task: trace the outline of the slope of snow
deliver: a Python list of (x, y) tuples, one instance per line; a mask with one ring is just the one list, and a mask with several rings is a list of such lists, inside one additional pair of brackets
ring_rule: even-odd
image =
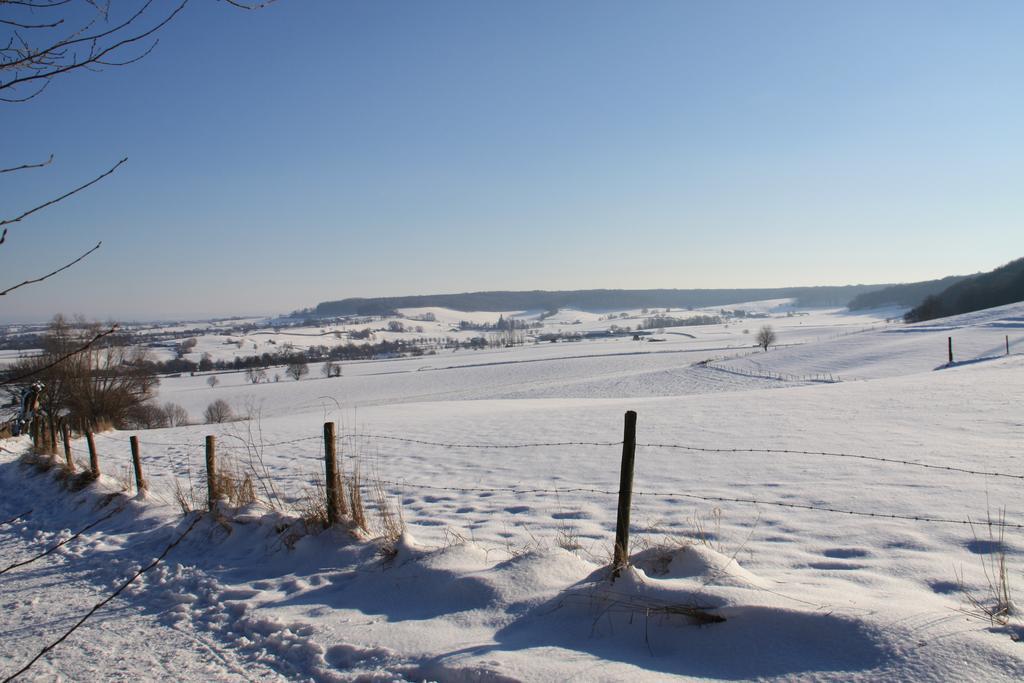
[[(62, 493), (51, 474), (36, 474), (16, 462), (25, 440), (6, 440), (0, 456), (0, 521), (32, 508), (30, 517), (0, 527), (0, 556), (7, 566), (122, 504), (125, 508), (54, 555), (0, 577), (4, 591), (2, 673), (13, 671), (130, 571), (158, 553), (184, 526), (173, 497), (174, 485), (201, 487), (204, 435), (216, 434), (226, 468), (257, 455), (283, 498), (283, 511), (225, 509), (223, 524), (207, 519), (156, 569), (49, 655), (35, 674), (44, 679), (86, 670), (98, 677), (129, 676), (133, 666), (102, 659), (95, 653), (123, 647), (125, 629), (138, 630), (146, 642), (137, 672), (165, 669), (178, 679), (285, 678), (323, 680), (819, 680), (1018, 680), (1024, 673), (1020, 620), (1001, 627), (976, 618), (959, 585), (985, 599), (983, 563), (1002, 547), (1014, 582), (1021, 582), (1022, 528), (1008, 528), (1001, 547), (983, 521), (991, 514), (1024, 525), (1019, 489), (1024, 475), (1020, 407), (1024, 401), (1024, 356), (993, 353), (1006, 333), (1019, 350), (1023, 305), (906, 327), (834, 311), (745, 322), (776, 325), (783, 347), (755, 354), (738, 324), (685, 329), (694, 334), (658, 344), (619, 339), (344, 364), (344, 377), (251, 385), (228, 373), (213, 390), (199, 376), (166, 379), (160, 397), (186, 405), (194, 418), (216, 397), (254, 415), (250, 421), (139, 432), (151, 493), (143, 499), (103, 498), (121, 487), (113, 475), (77, 494)], [(407, 533), (393, 546), (378, 540), (355, 542), (340, 530), (308, 535), (293, 513), (322, 468), (321, 424), (338, 422), (345, 471), (361, 467), (374, 526), (374, 479), (401, 513)], [(632, 523), (633, 566), (612, 584), (606, 570), (614, 535), (623, 413), (628, 409), (639, 413)], [(96, 436), (104, 472), (122, 474), (130, 459), (126, 433), (110, 432)], [(826, 370), (868, 379), (827, 384), (749, 377), (762, 368), (799, 375)], [(958, 360), (982, 360), (945, 367), (945, 338), (952, 335)], [(727, 621), (698, 624), (709, 613)]]

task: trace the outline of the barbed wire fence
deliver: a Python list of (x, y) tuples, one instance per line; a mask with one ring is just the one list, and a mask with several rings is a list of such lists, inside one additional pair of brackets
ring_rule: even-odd
[[(265, 449), (300, 446), (303, 457), (311, 461), (323, 459), (328, 525), (341, 524), (343, 515), (338, 508), (343, 472), (337, 461), (337, 450), (353, 444), (379, 442), (453, 450), (492, 451), (568, 448), (622, 448), (618, 488), (587, 485), (545, 486), (482, 486), (444, 485), (428, 481), (375, 478), (371, 484), (397, 491), (413, 489), (480, 495), (503, 493), (518, 497), (581, 494), (617, 497), (616, 528), (612, 559), (612, 581), (629, 562), (630, 515), (633, 497), (670, 499), (760, 506), (907, 523), (967, 526), (985, 525), (1002, 531), (1024, 529), (1024, 523), (1008, 520), (1002, 515), (981, 522), (925, 513), (902, 513), (845, 508), (833, 505), (681, 491), (632, 489), (636, 448), (722, 455), (742, 453), (850, 459), (896, 467), (943, 471), (962, 476), (1022, 481), (1024, 474), (986, 470), (914, 460), (849, 452), (776, 448), (720, 448), (678, 443), (641, 442), (636, 439), (636, 412), (627, 411), (622, 441), (571, 440), (500, 443), (443, 441), (391, 434), (355, 431), (336, 433), (334, 422), (325, 422), (323, 434), (274, 441), (252, 440), (236, 434), (220, 435), (230, 441), (219, 444), (217, 436), (207, 435), (202, 443), (129, 438), (132, 461), (124, 467), (134, 469), (137, 491), (149, 489), (142, 470), (142, 448), (164, 449), (165, 459), (147, 457), (146, 464), (179, 477), (182, 465), (169, 457), (172, 449), (186, 455), (185, 469), (192, 491), (197, 485), (196, 479), (205, 479), (207, 494), (206, 508), (218, 515), (222, 513), (218, 451), (251, 454), (254, 450), (262, 454)], [(118, 585), (117, 589), (98, 602), (71, 627), (5, 681), (21, 675), (145, 573), (161, 562), (196, 526), (203, 516), (194, 514), (186, 529), (178, 532), (157, 557)], [(22, 561), (16, 562), (0, 570), (0, 575), (33, 564), (124, 510), (125, 501), (60, 541)], [(91, 481), (100, 478), (99, 464), (106, 461), (95, 444), (97, 436), (104, 446), (125, 445), (125, 438), (106, 434), (87, 435), (90, 468), (76, 476)], [(201, 449), (205, 456), (205, 472), (192, 473), (192, 455)], [(45, 442), (36, 444), (42, 457), (49, 456), (56, 465), (56, 455), (47, 451)], [(33, 514), (28, 510), (0, 523), (6, 525)], [(70, 454), (70, 444), (65, 441), (65, 452)], [(315, 452), (308, 446), (317, 441)]]
[[(579, 448), (631, 448), (725, 455), (741, 453), (857, 460), (879, 465), (947, 472), (960, 475), (1024, 482), (1024, 474), (853, 452), (784, 448), (744, 447), (712, 447), (690, 444), (619, 440), (562, 440), (495, 443), (446, 441), (376, 432), (344, 431), (333, 435), (329, 446), (321, 434), (269, 441), (237, 434), (224, 434), (198, 442), (151, 439), (136, 439), (137, 446), (143, 450), (146, 469), (156, 468), (164, 477), (188, 479), (188, 488), (198, 490), (218, 475), (203, 471), (201, 463), (193, 462), (200, 453), (208, 454), (211, 447), (226, 458), (247, 456), (251, 465), (253, 454), (261, 458), (268, 449), (293, 448), (289, 456), (307, 464), (312, 470), (296, 474), (299, 479), (318, 474), (322, 477), (326, 468), (314, 464), (324, 458), (328, 450), (355, 459), (359, 444), (385, 443), (453, 450), (496, 451)], [(909, 514), (848, 508), (841, 505), (786, 501), (754, 496), (705, 495), (691, 490), (637, 490), (630, 493), (636, 497), (675, 498), (720, 503), (732, 503), (813, 511), (821, 513), (912, 522), (972, 525), (972, 520), (924, 513)], [(384, 485), (393, 491), (415, 489), (464, 493), (504, 493), (520, 497), (543, 494), (560, 495), (584, 494), (616, 496), (622, 492), (609, 486), (585, 485), (547, 486), (543, 485), (485, 486), (442, 485), (433, 481), (380, 476), (364, 483)], [(123, 449), (127, 438), (96, 433), (104, 448), (116, 444)], [(297, 502), (298, 492), (292, 491), (278, 497), (286, 506)], [(1002, 521), (993, 525), (1013, 529), (1024, 528), (1024, 523)], [(265, 470), (257, 473), (260, 477), (276, 477), (280, 472)], [(90, 463), (106, 460), (97, 453), (90, 453)], [(136, 482), (147, 481), (140, 471), (136, 471)], [(123, 468), (142, 466), (125, 463)], [(306, 448), (315, 443), (317, 448)]]

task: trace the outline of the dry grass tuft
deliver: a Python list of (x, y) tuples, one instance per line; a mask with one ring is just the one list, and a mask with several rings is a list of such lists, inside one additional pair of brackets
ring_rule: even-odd
[(241, 471), (236, 465), (232, 467), (222, 467), (216, 474), (214, 482), (215, 486), (216, 498), (227, 501), (232, 507), (242, 507), (252, 504), (257, 500), (255, 484), (249, 473)]
[(174, 499), (184, 515), (191, 513), (197, 508), (195, 491), (193, 486), (183, 486), (179, 479), (175, 479), (174, 484)]
[(987, 621), (992, 625), (1006, 626), (1017, 613), (1012, 599), (1009, 575), (1006, 558), (1005, 529), (1005, 508), (1001, 508), (994, 520), (989, 510), (985, 524), (987, 538), (980, 538), (973, 524), (971, 528), (976, 543), (986, 545), (988, 552), (982, 554), (980, 560), (985, 580), (985, 585), (980, 596), (967, 586), (962, 572), (955, 572), (957, 582), (964, 597), (967, 602), (967, 606), (958, 610), (971, 617)]
[(369, 529), (362, 497), (362, 482), (361, 469), (357, 459), (352, 470), (352, 475), (348, 477), (347, 481), (343, 481), (348, 494), (348, 507), (349, 515), (353, 523), (356, 528), (367, 532)]
[[(329, 523), (327, 493), (324, 477), (318, 476), (304, 489), (302, 498), (299, 504), (299, 514), (308, 531), (326, 529)], [(344, 500), (344, 496), (340, 497)]]
[(380, 536), (383, 542), (383, 551), (385, 555), (393, 555), (397, 550), (397, 542), (405, 531), (405, 525), (400, 506), (392, 504), (383, 485), (379, 481), (375, 481), (373, 489), (380, 528)]

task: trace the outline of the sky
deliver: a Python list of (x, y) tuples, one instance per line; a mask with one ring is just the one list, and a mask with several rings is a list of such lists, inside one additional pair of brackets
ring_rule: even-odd
[(101, 319), (142, 320), (281, 313), (340, 298), (508, 289), (757, 287), (902, 282), (984, 271), (1024, 254), (1024, 3), (915, 1), (499, 2), (284, 0), (250, 13), (213, 0), (191, 0), (149, 55), (134, 64), (56, 79), (41, 96), (22, 104), (1, 104), (0, 168), (55, 157), (47, 168), (0, 175), (0, 214), (8, 218), (81, 184), (128, 156), (128, 163), (96, 186), (14, 225), (0, 251), (0, 289), (54, 269), (102, 240), (103, 248), (59, 276), (0, 297), (0, 321), (45, 320), (59, 312)]

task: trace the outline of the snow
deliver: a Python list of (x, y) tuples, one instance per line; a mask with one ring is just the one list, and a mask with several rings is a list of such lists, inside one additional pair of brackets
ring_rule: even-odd
[[(982, 561), (993, 557), (988, 515), (1024, 525), (1019, 492), (1024, 473), (1020, 409), (1024, 396), (1024, 303), (913, 326), (887, 322), (897, 311), (796, 310), (787, 300), (734, 306), (773, 317), (686, 328), (657, 344), (623, 338), (347, 363), (341, 378), (322, 379), (316, 366), (305, 380), (249, 385), (242, 374), (222, 374), (213, 389), (202, 376), (163, 379), (159, 400), (180, 403), (197, 419), (208, 402), (223, 397), (250, 420), (138, 432), (151, 493), (141, 496), (120, 493), (129, 457), (127, 432), (96, 435), (105, 476), (79, 493), (63, 492), (53, 474), (17, 463), (27, 441), (7, 439), (0, 454), (0, 521), (31, 509), (32, 515), (0, 527), (0, 565), (27, 558), (121, 505), (113, 516), (46, 558), (3, 574), (0, 673), (13, 672), (187, 527), (173, 498), (174, 485), (201, 484), (204, 435), (216, 434), (223, 464), (258, 458), (284, 499), (284, 510), (223, 508), (221, 521), (205, 518), (171, 555), (32, 668), (37, 679), (167, 677), (183, 680), (595, 680), (1019, 680), (1024, 673), (1020, 619), (1002, 627), (977, 618), (962, 588), (984, 599), (987, 587)], [(376, 479), (401, 515), (406, 531), (398, 540), (354, 540), (341, 529), (308, 534), (293, 512), (322, 465), (321, 425), (337, 421), (345, 472), (361, 467), (371, 524), (380, 531), (372, 482)], [(607, 567), (614, 535), (623, 413), (628, 409), (639, 413), (632, 521), (632, 567), (611, 583)], [(1012, 584), (1021, 580), (1022, 529), (1008, 527), (1004, 544)], [(766, 322), (779, 332), (779, 348), (754, 352), (752, 336)], [(798, 506), (875, 514), (974, 522), (974, 526), (832, 513)], [(574, 329), (637, 324), (592, 316)], [(563, 311), (544, 322), (552, 328), (581, 316)], [(779, 380), (830, 372), (843, 381)], [(946, 339), (953, 336), (955, 364), (947, 365)], [(430, 309), (442, 326), (452, 312)], [(847, 456), (888, 458), (931, 468)], [(973, 475), (942, 466), (1011, 476)], [(130, 650), (135, 660), (102, 655)], [(83, 460), (84, 440), (75, 440), (74, 453)]]

